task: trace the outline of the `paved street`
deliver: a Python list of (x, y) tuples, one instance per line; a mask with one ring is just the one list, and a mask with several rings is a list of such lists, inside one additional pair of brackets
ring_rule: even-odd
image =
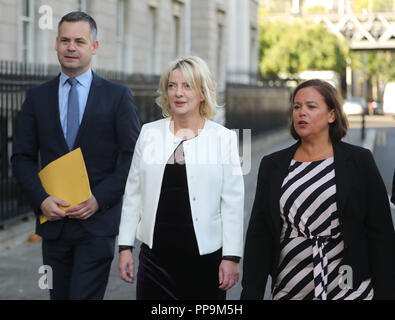
[[(394, 175), (395, 161), (395, 117), (389, 116), (368, 116), (366, 123), (367, 130), (375, 130), (374, 153), (374, 157), (383, 179), (386, 186), (387, 192), (390, 198), (392, 190), (392, 180)], [(353, 117), (351, 123), (351, 127), (355, 129), (352, 133), (360, 133), (360, 117)], [(391, 204), (392, 212), (392, 218), (395, 226), (395, 206)]]
[[(0, 252), (0, 299), (49, 299), (48, 291), (39, 289), (38, 282), (41, 275), (37, 271), (42, 264), (41, 257), (41, 243), (31, 243), (24, 241), (14, 241)], [(386, 184), (389, 195), (391, 190), (392, 177), (395, 164), (395, 121), (386, 117), (367, 117), (367, 137), (375, 143), (374, 154), (379, 168)], [(255, 191), (257, 173), (262, 156), (289, 146), (293, 143), (287, 131), (283, 130), (271, 134), (267, 134), (253, 141), (251, 157), (251, 171), (244, 177), (246, 194), (245, 201), (245, 228), (247, 228)], [(125, 284), (119, 277), (117, 267), (117, 255), (113, 262), (105, 299), (110, 300), (125, 300), (135, 299), (135, 284)], [(27, 239), (34, 231), (34, 221), (30, 220), (19, 224), (4, 231), (0, 230), (0, 241), (7, 238), (6, 233), (16, 233), (22, 229), (19, 239)], [(360, 138), (359, 119), (353, 118), (351, 122), (351, 128), (346, 141), (356, 144), (364, 145)], [(241, 288), (240, 283), (229, 291), (227, 297), (229, 299), (239, 299)], [(135, 249), (134, 255), (137, 260), (139, 250)], [(266, 298), (270, 299), (269, 290), (266, 290)]]

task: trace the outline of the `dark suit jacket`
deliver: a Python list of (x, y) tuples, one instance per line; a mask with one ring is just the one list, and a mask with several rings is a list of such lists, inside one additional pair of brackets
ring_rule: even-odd
[[(120, 219), (122, 198), (135, 144), (140, 131), (140, 124), (138, 119), (136, 107), (129, 88), (106, 80), (93, 73), (91, 86), (86, 106), (73, 149), (81, 147), (85, 162), (92, 192), (99, 204), (99, 211), (82, 223), (90, 233), (99, 236), (117, 236)], [(58, 99), (59, 77), (28, 90), (21, 111), (12, 158), (13, 172), (15, 177), (20, 184), (30, 200), (37, 215), (41, 214), (40, 205), (48, 195), (43, 188), (37, 174), (39, 167), (43, 167), (60, 157), (69, 152), (60, 122)], [(37, 218), (36, 232), (43, 237), (49, 239), (54, 239), (59, 236), (64, 220), (49, 222), (40, 225)]]
[[(358, 287), (361, 282), (371, 277), (373, 282), (375, 299), (395, 299), (395, 236), (391, 216), (387, 192), (370, 150), (341, 142), (334, 144), (334, 156), (337, 194), (337, 204), (344, 242), (344, 259), (342, 264), (351, 266), (353, 271), (353, 288)], [(259, 170), (256, 193), (246, 238), (241, 299), (263, 299), (268, 275), (272, 276), (272, 290), (275, 283), (280, 251), (280, 233), (282, 228), (279, 205), (281, 184), (288, 173), (288, 167), (300, 142), (290, 147), (262, 158)]]

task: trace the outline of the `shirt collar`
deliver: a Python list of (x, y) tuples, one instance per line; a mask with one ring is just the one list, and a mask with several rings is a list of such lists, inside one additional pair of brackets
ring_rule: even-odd
[[(89, 68), (85, 73), (81, 74), (75, 78), (78, 80), (78, 83), (85, 87), (89, 88), (91, 82), (93, 77), (91, 68)], [(60, 78), (60, 84), (65, 85), (66, 81), (70, 78), (69, 76), (65, 74), (61, 71)]]

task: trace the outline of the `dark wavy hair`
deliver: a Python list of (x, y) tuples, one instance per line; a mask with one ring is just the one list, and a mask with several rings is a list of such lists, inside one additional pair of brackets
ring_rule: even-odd
[(341, 99), (335, 87), (329, 83), (325, 81), (318, 79), (312, 79), (301, 83), (296, 87), (292, 95), (290, 114), (290, 131), (293, 138), (297, 140), (301, 139), (295, 130), (293, 121), (292, 116), (293, 105), (295, 97), (298, 91), (304, 88), (312, 87), (319, 92), (322, 96), (329, 110), (334, 110), (335, 116), (335, 121), (330, 124), (329, 131), (329, 135), (332, 143), (339, 142), (347, 134), (348, 126), (348, 121), (346, 116), (343, 111), (341, 103)]

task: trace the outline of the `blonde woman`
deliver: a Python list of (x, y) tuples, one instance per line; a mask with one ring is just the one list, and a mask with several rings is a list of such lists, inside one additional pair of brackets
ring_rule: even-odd
[(162, 108), (164, 119), (144, 125), (136, 145), (125, 191), (118, 243), (120, 252), (119, 263), (120, 278), (129, 283), (134, 282), (134, 262), (132, 254), (135, 238), (142, 242), (139, 258), (139, 267), (137, 275), (137, 300), (154, 299), (211, 299), (225, 299), (226, 291), (237, 283), (239, 276), (239, 263), (243, 246), (243, 222), (244, 186), (238, 154), (236, 134), (211, 120), (217, 108), (215, 89), (206, 63), (198, 57), (187, 57), (175, 60), (160, 78), (158, 104)]

